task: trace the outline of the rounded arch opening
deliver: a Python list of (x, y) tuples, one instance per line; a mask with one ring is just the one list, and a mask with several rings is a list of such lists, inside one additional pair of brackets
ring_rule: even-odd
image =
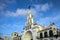
[(44, 37), (48, 37), (48, 36), (47, 32), (44, 32)]
[(33, 40), (32, 33), (31, 31), (27, 31), (24, 36), (24, 40)]
[(49, 36), (52, 37), (53, 37), (53, 31), (51, 29), (49, 32)]
[(43, 34), (41, 32), (40, 34), (40, 38), (43, 38)]

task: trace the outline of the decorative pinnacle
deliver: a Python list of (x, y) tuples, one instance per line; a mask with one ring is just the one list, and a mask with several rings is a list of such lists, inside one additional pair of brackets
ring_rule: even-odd
[(49, 24), (51, 25), (55, 25), (54, 21), (53, 23)]
[(31, 7), (32, 6), (28, 6), (29, 11)]

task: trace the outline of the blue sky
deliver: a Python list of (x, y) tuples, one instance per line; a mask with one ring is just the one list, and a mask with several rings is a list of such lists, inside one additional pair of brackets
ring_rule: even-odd
[(28, 6), (31, 5), (31, 11), (34, 19), (34, 23), (39, 23), (37, 24), (43, 25), (48, 27), (50, 24), (50, 22), (54, 22), (57, 28), (60, 28), (60, 0), (0, 0), (0, 36), (10, 36), (12, 32), (18, 32), (19, 34), (23, 34), (21, 33), (23, 29), (23, 28), (25, 25), (26, 20), (27, 16)]

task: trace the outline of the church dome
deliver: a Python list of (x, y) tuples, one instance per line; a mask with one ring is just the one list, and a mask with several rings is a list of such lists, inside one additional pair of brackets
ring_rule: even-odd
[(55, 23), (51, 23), (49, 27), (49, 28), (54, 29), (56, 28)]
[(17, 37), (18, 35), (18, 33), (17, 32), (13, 32), (11, 36), (13, 37)]

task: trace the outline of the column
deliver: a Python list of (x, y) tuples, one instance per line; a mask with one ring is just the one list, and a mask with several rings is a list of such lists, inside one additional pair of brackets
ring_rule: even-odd
[(44, 38), (44, 32), (42, 32), (43, 36)]
[(49, 38), (49, 30), (47, 30), (47, 34)]

